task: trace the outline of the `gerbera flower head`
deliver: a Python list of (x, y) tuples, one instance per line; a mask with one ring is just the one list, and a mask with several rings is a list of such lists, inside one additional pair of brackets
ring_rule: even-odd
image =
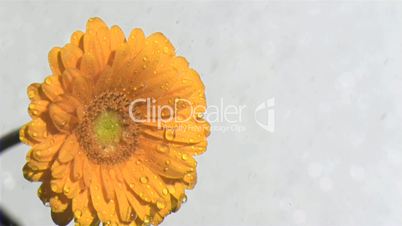
[(134, 29), (127, 39), (118, 26), (108, 27), (100, 18), (92, 18), (87, 23), (86, 32), (77, 31), (72, 34), (70, 43), (61, 48), (53, 48), (49, 53), (49, 62), (52, 74), (45, 79), (43, 83), (36, 83), (28, 86), (28, 95), (31, 101), (28, 112), (33, 119), (20, 129), (20, 140), (31, 146), (23, 172), (26, 180), (42, 182), (37, 194), (42, 201), (50, 206), (52, 218), (56, 224), (64, 225), (73, 220), (80, 225), (104, 224), (117, 225), (157, 225), (170, 213), (179, 209), (182, 202), (186, 200), (185, 189), (192, 189), (196, 182), (196, 162), (193, 156), (204, 152), (207, 144), (206, 138), (209, 134), (209, 124), (201, 117), (206, 107), (203, 84), (197, 72), (190, 68), (185, 58), (176, 56), (174, 48), (167, 38), (161, 33), (155, 33), (145, 38), (142, 30)]

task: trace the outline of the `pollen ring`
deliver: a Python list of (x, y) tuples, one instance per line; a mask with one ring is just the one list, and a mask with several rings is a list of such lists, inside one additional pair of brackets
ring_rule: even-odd
[(101, 164), (112, 165), (128, 159), (134, 153), (136, 146), (136, 139), (138, 132), (138, 127), (130, 118), (128, 112), (129, 104), (129, 100), (124, 93), (112, 91), (107, 91), (94, 98), (94, 100), (86, 106), (82, 121), (77, 127), (75, 131), (79, 140), (80, 145), (83, 149), (90, 160), (97, 164)]

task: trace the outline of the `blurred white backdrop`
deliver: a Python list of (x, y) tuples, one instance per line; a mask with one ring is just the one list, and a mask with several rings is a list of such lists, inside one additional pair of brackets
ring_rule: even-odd
[[(167, 217), (163, 225), (214, 226), (281, 226), (294, 225), (317, 226), (385, 226), (402, 225), (402, 22), (402, 2), (365, 2), (361, 1), (323, 2), (200, 2), (196, 1), (180, 2), (85, 2), (73, 1), (56, 3), (52, 1), (24, 2), (8, 2), (0, 2), (0, 135), (28, 122), (26, 88), (30, 83), (42, 81), (50, 72), (47, 62), (47, 53), (52, 47), (65, 45), (73, 31), (84, 28), (88, 17), (99, 16), (109, 25), (119, 24), (127, 35), (133, 27), (142, 27), (147, 34), (161, 31), (172, 41), (179, 55), (184, 55), (200, 74), (206, 86), (207, 102), (212, 105), (229, 104), (246, 106), (242, 121), (236, 125), (241, 131), (218, 131), (222, 126), (231, 127), (230, 123), (214, 123), (207, 153), (198, 158), (199, 182), (195, 189), (188, 193), (188, 201), (178, 212)], [(43, 206), (35, 194), (39, 183), (30, 183), (23, 178), (21, 170), (28, 147), (20, 144), (0, 156), (0, 203), (23, 225), (37, 226), (52, 225), (48, 207)], [(272, 134), (257, 126), (254, 117), (254, 110), (260, 103), (275, 97), (275, 130)]]

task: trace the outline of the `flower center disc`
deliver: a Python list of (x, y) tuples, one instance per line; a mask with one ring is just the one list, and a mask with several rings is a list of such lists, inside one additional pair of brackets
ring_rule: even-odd
[(88, 159), (97, 164), (101, 164), (112, 165), (128, 159), (132, 154), (135, 151), (138, 131), (138, 126), (129, 118), (129, 101), (125, 94), (120, 92), (112, 92), (107, 91), (96, 97), (86, 107), (84, 115), (82, 120), (76, 128), (76, 133), (81, 147), (85, 152), (88, 157)]
[(121, 138), (122, 132), (121, 120), (119, 115), (117, 113), (113, 112), (103, 112), (95, 119), (94, 124), (94, 134), (95, 132), (96, 139), (101, 145), (105, 146), (114, 145), (118, 144)]

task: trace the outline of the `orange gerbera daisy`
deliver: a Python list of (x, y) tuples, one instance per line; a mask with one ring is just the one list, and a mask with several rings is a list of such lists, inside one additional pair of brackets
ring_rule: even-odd
[(72, 34), (70, 43), (61, 48), (53, 48), (49, 53), (49, 62), (52, 73), (42, 84), (35, 83), (28, 87), (28, 95), (31, 101), (28, 111), (33, 120), (20, 129), (20, 140), (33, 147), (27, 154), (27, 162), (23, 169), (24, 177), (29, 180), (42, 182), (38, 192), (40, 199), (51, 207), (51, 214), (55, 224), (64, 225), (74, 219), (78, 225), (92, 225), (101, 223), (115, 225), (157, 225), (170, 213), (177, 210), (186, 198), (185, 189), (192, 189), (196, 182), (196, 162), (192, 156), (205, 152), (207, 143), (206, 138), (209, 134), (209, 125), (202, 117), (206, 105), (203, 84), (197, 72), (190, 68), (187, 61), (182, 57), (175, 56), (175, 49), (162, 33), (155, 33), (145, 38), (141, 29), (134, 29), (127, 39), (118, 26), (108, 27), (100, 18), (92, 18), (87, 23), (86, 32), (77, 31)]

